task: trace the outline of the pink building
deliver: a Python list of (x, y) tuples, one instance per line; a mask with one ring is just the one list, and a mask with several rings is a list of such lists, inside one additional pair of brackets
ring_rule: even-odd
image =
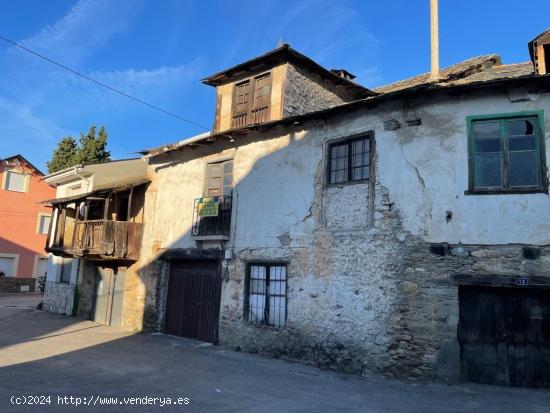
[(50, 222), (51, 209), (39, 203), (55, 196), (55, 189), (43, 181), (43, 173), (21, 155), (16, 155), (0, 160), (0, 272), (6, 277), (30, 278), (45, 275), (48, 261), (44, 248)]

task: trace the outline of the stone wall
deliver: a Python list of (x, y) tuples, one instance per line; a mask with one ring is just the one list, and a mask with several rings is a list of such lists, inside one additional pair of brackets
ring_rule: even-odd
[(550, 247), (517, 244), (501, 245), (470, 245), (428, 244), (408, 235), (402, 243), (402, 257), (398, 271), (393, 275), (398, 287), (396, 301), (392, 309), (388, 326), (388, 341), (382, 345), (388, 360), (377, 369), (388, 376), (455, 381), (459, 378), (460, 351), (457, 339), (457, 330), (459, 318), (458, 291), (459, 285), (480, 285), (504, 287), (516, 287), (515, 280), (519, 277), (531, 279), (533, 284), (550, 286)]
[(350, 98), (343, 89), (339, 88), (330, 82), (322, 79), (318, 76), (308, 72), (301, 68), (288, 63), (286, 78), (284, 97), (283, 117), (288, 116), (293, 116), (324, 109), (344, 103), (350, 99)]
[[(219, 342), (235, 349), (297, 360), (347, 372), (384, 374), (391, 377), (452, 381), (458, 379), (459, 353), (457, 338), (459, 284), (513, 285), (514, 278), (522, 275), (546, 280), (550, 258), (548, 224), (550, 199), (547, 194), (474, 196), (463, 193), (468, 187), (468, 161), (466, 117), (473, 114), (518, 112), (548, 106), (548, 99), (512, 105), (504, 94), (485, 93), (460, 97), (442, 96), (421, 102), (414, 108), (423, 125), (407, 126), (401, 104), (389, 104), (288, 127), (247, 134), (234, 143), (220, 140), (194, 149), (178, 151), (150, 159), (151, 185), (148, 190), (146, 223), (140, 278), (145, 287), (144, 312), (157, 308), (152, 326), (161, 330), (167, 279), (162, 266), (152, 265), (159, 250), (200, 248), (190, 234), (193, 199), (202, 195), (205, 163), (233, 157), (234, 171), (234, 199), (231, 238), (224, 246), (233, 258), (224, 263)], [(250, 326), (244, 318), (246, 264), (254, 261), (287, 263), (287, 326), (280, 329)], [(376, 140), (374, 188), (361, 184), (325, 187), (326, 142), (373, 131)], [(383, 130), (383, 120), (398, 119), (403, 126), (397, 131)], [(548, 152), (550, 129), (546, 126)]]
[[(550, 246), (539, 247), (530, 245), (467, 245), (431, 244), (403, 229), (400, 212), (391, 202), (386, 190), (379, 183), (376, 187), (376, 198), (373, 227), (364, 232), (342, 231), (320, 227), (308, 248), (281, 247), (276, 249), (258, 248), (240, 251), (230, 265), (228, 278), (223, 284), (220, 330), (220, 343), (236, 350), (262, 354), (309, 363), (324, 368), (353, 373), (366, 374), (373, 373), (390, 377), (423, 381), (434, 380), (455, 383), (460, 380), (460, 351), (457, 335), (459, 316), (458, 285), (474, 285), (515, 286), (515, 277), (531, 277), (550, 286)], [(288, 266), (287, 327), (281, 329), (247, 324), (244, 314), (245, 263), (254, 261), (286, 262)]]
[(46, 281), (44, 299), (44, 309), (55, 313), (67, 315), (72, 315), (73, 309), (74, 289), (74, 285), (66, 283), (61, 283)]
[(92, 318), (93, 303), (97, 269), (96, 265), (88, 261), (82, 260), (82, 267), (78, 281), (77, 287), (78, 293), (78, 306), (77, 315), (84, 318), (88, 319)]
[(9, 293), (30, 292), (34, 292), (36, 284), (36, 278), (9, 277), (0, 277), (0, 293)]
[[(390, 276), (399, 266), (394, 257), (399, 248), (399, 219), (395, 210), (388, 209), (387, 193), (381, 185), (376, 185), (375, 210), (370, 211), (368, 184), (357, 184), (355, 190), (355, 209), (344, 208), (343, 198), (335, 194), (335, 188), (323, 188), (321, 174), (317, 186), (317, 194), (309, 218), (316, 227), (311, 238), (282, 240), (279, 248), (252, 248), (239, 251), (229, 267), (229, 278), (223, 285), (220, 331), (220, 342), (233, 348), (249, 352), (269, 354), (278, 357), (303, 361), (325, 368), (354, 373), (362, 373), (375, 370), (373, 360), (379, 366), (385, 350), (378, 344), (388, 342), (387, 325), (398, 289), (396, 281)], [(248, 325), (244, 317), (245, 264), (254, 261), (287, 262), (287, 327), (280, 329)], [(374, 212), (374, 226), (370, 225), (369, 213)], [(336, 204), (340, 204), (340, 212), (335, 214)], [(342, 187), (344, 193), (354, 185)]]

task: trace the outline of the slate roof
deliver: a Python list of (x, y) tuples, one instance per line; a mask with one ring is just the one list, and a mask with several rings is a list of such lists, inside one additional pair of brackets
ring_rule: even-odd
[(244, 76), (248, 76), (252, 73), (268, 69), (279, 63), (286, 62), (290, 62), (298, 64), (306, 68), (321, 77), (352, 92), (355, 99), (359, 99), (374, 95), (373, 91), (350, 80), (345, 79), (334, 72), (325, 68), (310, 58), (295, 50), (288, 44), (282, 44), (282, 45), (264, 54), (207, 77), (202, 80), (205, 85), (216, 86), (240, 79)]
[(389, 99), (398, 99), (408, 94), (427, 93), (454, 88), (493, 86), (497, 83), (522, 79), (550, 79), (550, 75), (542, 76), (536, 75), (532, 61), (514, 64), (502, 64), (500, 56), (492, 54), (472, 58), (458, 63), (441, 70), (439, 80), (435, 82), (430, 80), (430, 73), (426, 73), (386, 85), (374, 89), (375, 95), (318, 111), (290, 117), (264, 123), (229, 130), (217, 133), (208, 132), (173, 144), (142, 151), (143, 155), (152, 156), (180, 149), (187, 146), (194, 146), (215, 141), (218, 136), (229, 136), (240, 132), (245, 133), (250, 130), (262, 128), (268, 128), (276, 125), (296, 123), (317, 116), (349, 110), (362, 104), (374, 103)]
[(443, 69), (440, 73), (440, 77), (438, 82), (431, 82), (430, 77), (430, 73), (426, 73), (413, 77), (376, 88), (374, 91), (383, 94), (398, 91), (430, 83), (436, 83), (439, 87), (462, 85), (493, 80), (501, 80), (534, 75), (533, 63), (529, 62), (514, 64), (502, 64), (500, 56), (493, 54), (476, 57), (463, 61)]

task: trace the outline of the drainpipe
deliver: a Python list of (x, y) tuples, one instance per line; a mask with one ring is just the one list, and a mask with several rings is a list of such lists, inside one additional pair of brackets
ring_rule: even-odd
[(439, 57), (439, 35), (438, 12), (438, 0), (430, 0), (430, 23), (431, 45), (431, 66), (430, 81), (438, 81), (440, 76)]

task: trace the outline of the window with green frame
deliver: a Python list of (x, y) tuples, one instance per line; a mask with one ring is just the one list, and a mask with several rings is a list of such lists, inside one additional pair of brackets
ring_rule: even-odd
[(469, 165), (469, 192), (539, 192), (545, 190), (543, 140), (541, 129), (543, 122), (543, 115), (540, 111), (527, 113), (468, 117)]

